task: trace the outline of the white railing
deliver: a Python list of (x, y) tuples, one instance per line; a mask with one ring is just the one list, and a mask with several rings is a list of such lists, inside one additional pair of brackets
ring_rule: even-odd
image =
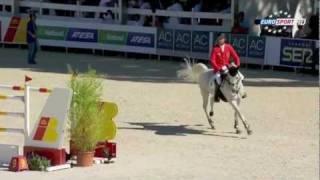
[[(130, 8), (126, 9), (126, 15), (132, 15), (153, 16), (153, 25), (156, 17), (163, 17), (190, 18), (191, 20), (192, 29), (205, 30), (230, 31), (233, 23), (234, 11), (234, 0), (232, 0), (231, 5), (231, 13), (216, 13), (206, 12), (180, 11), (182, 12), (163, 10), (157, 10), (153, 12), (149, 9)], [(109, 10), (115, 14), (115, 23), (118, 24), (123, 21), (122, 16), (123, 12), (121, 7), (109, 7), (93, 6), (89, 6), (81, 5), (78, 0), (76, 4), (62, 4), (46, 2), (42, 0), (34, 1), (12, 0), (0, 0), (0, 5), (11, 6), (12, 11), (11, 14), (18, 14), (20, 7), (24, 7), (33, 9), (39, 11), (39, 15), (47, 17), (48, 15), (43, 14), (44, 10), (48, 10), (52, 12), (56, 10), (71, 11), (75, 12), (74, 16), (81, 19), (91, 19), (89, 18), (85, 18), (84, 15), (86, 13), (94, 13), (96, 18), (98, 17), (97, 14), (105, 12)], [(200, 18), (203, 19), (222, 19), (222, 25), (199, 25), (193, 21)], [(171, 28), (190, 28), (190, 25), (177, 24), (179, 25), (174, 26)], [(50, 13), (49, 16), (56, 17), (54, 13)], [(122, 4), (122, 0), (120, 0), (120, 4)], [(76, 17), (68, 17), (70, 18), (74, 18)]]

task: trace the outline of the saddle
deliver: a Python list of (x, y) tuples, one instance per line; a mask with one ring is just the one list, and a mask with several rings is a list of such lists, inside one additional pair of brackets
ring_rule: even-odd
[(214, 101), (216, 102), (220, 102), (220, 99), (224, 101), (225, 102), (227, 102), (227, 99), (226, 98), (221, 91), (220, 87), (222, 87), (215, 81), (214, 81), (216, 86), (214, 87), (216, 87), (214, 97)]

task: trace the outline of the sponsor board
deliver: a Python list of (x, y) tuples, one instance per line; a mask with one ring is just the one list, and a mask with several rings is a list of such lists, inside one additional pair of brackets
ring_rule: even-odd
[(247, 56), (251, 58), (257, 58), (264, 59), (265, 55), (265, 49), (266, 41), (264, 37), (249, 36), (248, 39), (248, 54)]
[(155, 44), (154, 43), (154, 34), (148, 33), (142, 33), (130, 32), (128, 33), (127, 44), (128, 46), (132, 46), (147, 47), (153, 48)]
[(178, 51), (189, 51), (190, 53), (191, 49), (191, 31), (185, 30), (176, 30), (175, 33), (175, 42), (174, 49)]
[(164, 49), (173, 50), (174, 44), (174, 30), (168, 29), (158, 29), (157, 36), (157, 48), (160, 49)]
[(4, 37), (4, 42), (15, 43), (22, 44), (26, 44), (27, 28), (27, 26), (28, 20), (20, 17), (15, 16), (11, 18), (10, 22)]
[(197, 31), (193, 31), (192, 34), (192, 51), (195, 52), (205, 53), (209, 53), (209, 43), (210, 34), (209, 32)]
[(231, 38), (230, 42), (240, 57), (245, 57), (247, 54), (247, 36), (245, 35), (238, 35), (232, 34), (230, 40)]
[(113, 31), (108, 31), (103, 30), (99, 31), (99, 43), (109, 44), (122, 45), (126, 45), (128, 34), (127, 32)]
[(93, 29), (89, 29), (73, 28), (69, 28), (69, 30), (67, 34), (67, 40), (70, 41), (87, 42), (96, 43), (98, 39), (98, 31)]
[(281, 42), (280, 63), (281, 65), (298, 66), (304, 65), (307, 66), (312, 66), (313, 64), (313, 55), (315, 52), (315, 41), (302, 40), (288, 39), (282, 39)]
[(37, 34), (39, 39), (54, 40), (65, 40), (66, 35), (68, 30), (67, 28), (60, 27), (42, 26), (38, 26), (38, 29)]

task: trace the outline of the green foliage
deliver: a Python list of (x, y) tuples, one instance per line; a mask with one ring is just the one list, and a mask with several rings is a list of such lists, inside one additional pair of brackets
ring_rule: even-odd
[(36, 154), (32, 153), (30, 157), (28, 157), (27, 162), (28, 160), (28, 165), (30, 170), (43, 171), (45, 171), (50, 165), (50, 160), (49, 160), (44, 157), (42, 157)]
[(77, 75), (73, 74), (71, 80), (69, 84), (70, 88), (73, 90), (73, 94), (71, 106), (69, 115), (70, 125), (71, 139), (79, 151), (86, 152), (94, 150), (99, 139), (101, 120), (101, 114), (99, 109), (98, 104), (102, 95), (102, 81), (98, 77), (94, 69), (89, 69), (87, 73)]

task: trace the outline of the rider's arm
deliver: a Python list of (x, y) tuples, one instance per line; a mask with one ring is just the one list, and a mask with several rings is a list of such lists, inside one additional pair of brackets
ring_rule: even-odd
[(238, 55), (234, 49), (231, 45), (229, 45), (230, 53), (230, 54), (232, 57), (234, 61), (234, 62), (237, 66), (238, 68), (240, 65), (240, 59)]
[(210, 62), (212, 66), (215, 71), (219, 71), (220, 69), (221, 68), (217, 65), (216, 61), (217, 59), (216, 55), (215, 50), (216, 49), (212, 48), (211, 56), (210, 60), (211, 58)]

